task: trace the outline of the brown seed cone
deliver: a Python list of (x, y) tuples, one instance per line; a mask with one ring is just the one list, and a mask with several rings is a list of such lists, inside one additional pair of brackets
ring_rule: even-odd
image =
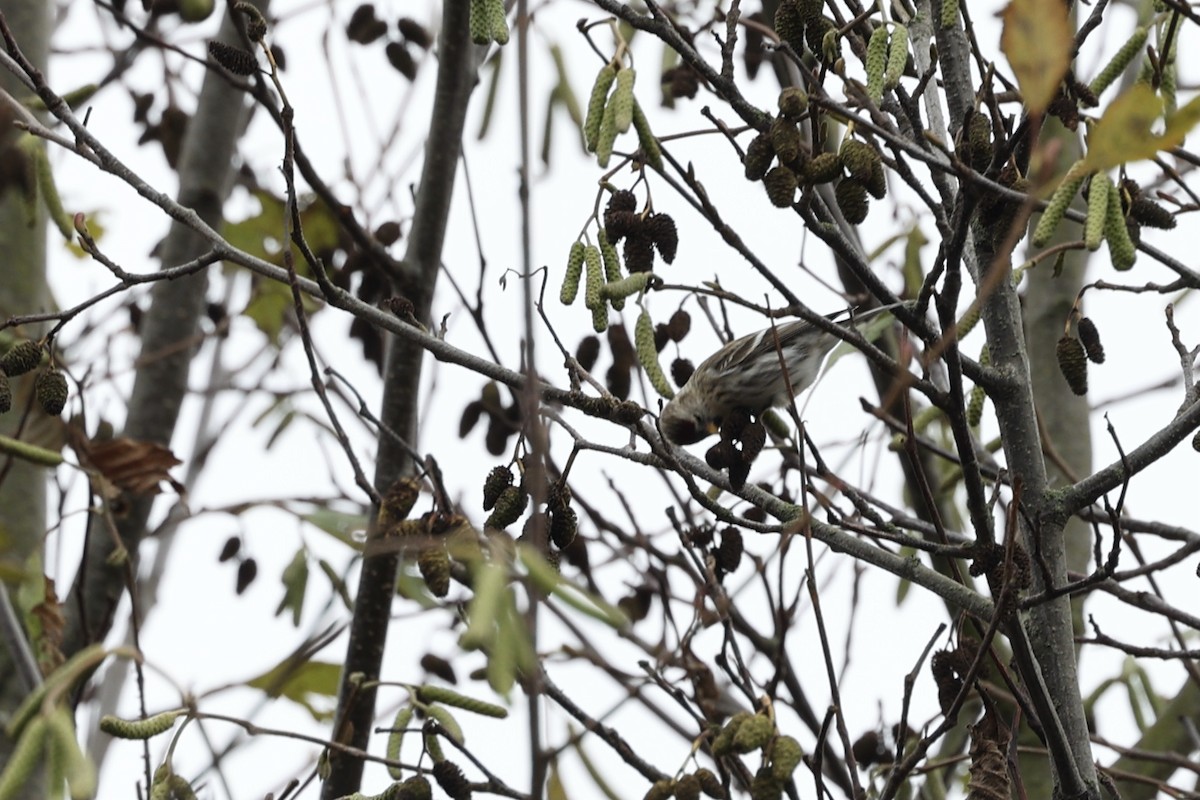
[(576, 350), (575, 357), (582, 368), (586, 371), (591, 372), (597, 361), (600, 353), (600, 341), (595, 335), (588, 335), (581, 340)]
[(675, 790), (675, 796), (676, 800), (699, 800), (701, 792), (701, 784), (699, 779), (695, 775), (690, 774), (682, 776), (676, 783)]
[(52, 416), (58, 416), (62, 412), (68, 397), (68, 388), (66, 378), (58, 369), (47, 369), (38, 374), (35, 386), (35, 396), (37, 401), (46, 413)]
[(803, 54), (804, 34), (804, 22), (793, 0), (782, 0), (777, 6), (774, 18), (774, 29), (783, 40), (789, 44), (798, 55)]
[(772, 146), (770, 136), (766, 134), (758, 134), (748, 145), (744, 160), (745, 177), (749, 180), (754, 181), (761, 180), (767, 173), (775, 156), (775, 152)]
[(741, 432), (740, 437), (742, 445), (742, 459), (747, 462), (753, 462), (761, 452), (765, 444), (766, 436), (765, 427), (761, 421), (755, 420), (744, 427)]
[(877, 155), (873, 160), (871, 166), (871, 171), (865, 184), (868, 193), (875, 199), (882, 199), (886, 196), (887, 190), (887, 185), (886, 174), (882, 158)]
[(675, 260), (678, 244), (678, 234), (674, 220), (669, 214), (657, 213), (646, 219), (646, 228), (649, 236), (664, 262), (670, 264)]
[(432, 792), (431, 785), (428, 780), (423, 776), (418, 775), (409, 778), (402, 783), (397, 795), (397, 800), (432, 800)]
[(661, 352), (671, 340), (669, 328), (667, 323), (657, 323), (654, 328), (654, 344), (656, 352)]
[(415, 79), (417, 72), (417, 64), (405, 45), (399, 42), (388, 42), (385, 48), (385, 56), (390, 65), (410, 81)]
[(524, 512), (528, 502), (528, 494), (523, 493), (517, 486), (507, 486), (500, 495), (491, 514), (485, 522), (485, 527), (496, 528), (505, 528), (518, 520)]
[[(246, 76), (254, 74), (259, 67), (253, 54), (247, 51), (220, 41), (214, 40), (208, 42), (208, 52), (215, 61), (230, 72), (236, 75)], [(386, 23), (383, 28), (386, 32)]]
[(1137, 197), (1130, 203), (1129, 216), (1144, 226), (1163, 229), (1174, 229), (1177, 223), (1175, 216), (1163, 206), (1148, 197), (1143, 195)]
[(873, 162), (879, 159), (878, 153), (867, 143), (854, 139), (847, 139), (842, 143), (839, 154), (842, 164), (851, 177), (865, 185), (870, 179)]
[(778, 156), (781, 163), (789, 163), (798, 157), (804, 145), (802, 137), (796, 123), (781, 117), (773, 121), (769, 131), (770, 140), (773, 150)]
[(728, 442), (720, 441), (710, 447), (705, 456), (706, 463), (714, 470), (720, 470), (725, 468), (736, 459), (736, 454), (734, 454)]
[(851, 224), (858, 224), (864, 221), (867, 216), (869, 205), (866, 188), (863, 184), (852, 178), (845, 178), (839, 182), (835, 190), (835, 198), (847, 222)]
[(4, 372), (0, 371), (0, 414), (6, 413), (11, 409), (12, 401), (12, 393), (10, 383), (8, 377)]
[(690, 330), (691, 320), (690, 315), (687, 311), (680, 309), (673, 313), (668, 322), (667, 327), (667, 332), (670, 339), (675, 342), (680, 342), (687, 335)]
[(576, 512), (569, 506), (552, 511), (549, 534), (551, 540), (560, 550), (565, 549), (573, 543), (578, 531), (578, 518)]
[(682, 388), (694, 372), (695, 368), (690, 360), (682, 358), (676, 358), (672, 363), (670, 367), (671, 376), (676, 386)]
[(421, 483), (416, 479), (411, 477), (396, 479), (383, 498), (378, 516), (379, 529), (387, 536), (394, 532), (394, 527), (407, 518), (420, 494)]
[(624, 259), (627, 270), (631, 273), (647, 272), (652, 271), (654, 256), (654, 240), (643, 231), (626, 236), (624, 244)]
[(604, 216), (606, 237), (611, 245), (615, 246), (625, 237), (634, 234), (642, 229), (643, 221), (635, 211), (629, 210), (610, 210), (605, 212)]
[(626, 190), (618, 190), (610, 195), (606, 208), (606, 213), (620, 211), (636, 211), (637, 203), (636, 195), (632, 191)]
[(401, 17), (396, 24), (400, 35), (408, 41), (416, 45), (422, 49), (428, 50), (432, 45), (432, 37), (429, 32), (424, 26), (412, 19), (407, 17)]
[(237, 573), (235, 590), (238, 595), (242, 594), (256, 578), (257, 572), (257, 564), (254, 558), (247, 558), (239, 563)]
[(781, 165), (773, 168), (764, 176), (763, 181), (768, 197), (773, 205), (782, 208), (790, 207), (794, 201), (795, 194), (798, 187), (798, 182), (795, 174), (790, 168)]
[(440, 546), (424, 548), (418, 556), (417, 562), (419, 570), (430, 592), (436, 597), (443, 598), (447, 595), (449, 589), (451, 566), (449, 557), (445, 549)]
[(432, 771), (435, 779), (444, 792), (454, 800), (469, 800), (472, 795), (470, 785), (460, 767), (448, 759), (435, 764)]
[(631, 373), (631, 365), (613, 364), (606, 372), (605, 379), (606, 389), (621, 400), (627, 400), (630, 394), (632, 378)]
[(717, 800), (724, 800), (726, 794), (722, 785), (718, 777), (710, 770), (706, 768), (700, 768), (694, 773), (700, 782), (702, 791), (708, 796)]
[(1083, 395), (1087, 393), (1087, 355), (1083, 344), (1077, 339), (1069, 335), (1065, 335), (1058, 340), (1056, 348), (1057, 360), (1061, 371), (1073, 392), (1078, 395)]
[(489, 473), (483, 486), (483, 511), (490, 511), (494, 508), (503, 491), (513, 485), (513, 476), (510, 469), (504, 466), (496, 466)]
[(721, 541), (717, 549), (716, 558), (718, 566), (726, 573), (734, 572), (740, 564), (744, 548), (742, 535), (739, 529), (729, 526), (721, 532)]
[(782, 796), (783, 787), (781, 782), (775, 778), (772, 770), (768, 767), (761, 767), (756, 773), (751, 783), (750, 792), (751, 800), (779, 800)]
[(778, 100), (778, 106), (781, 116), (788, 120), (795, 121), (802, 117), (808, 108), (808, 95), (801, 87), (787, 87), (780, 93)]
[(644, 796), (643, 800), (669, 800), (674, 793), (675, 781), (670, 779), (662, 779), (652, 784), (650, 788)]
[(1105, 362), (1105, 352), (1095, 323), (1089, 317), (1082, 317), (1077, 324), (1077, 332), (1089, 360), (1099, 365)]
[(19, 343), (7, 351), (0, 359), (0, 367), (9, 377), (15, 377), (31, 371), (40, 364), (42, 355), (42, 348), (36, 341), (27, 340)]
[(813, 157), (808, 163), (802, 177), (804, 183), (810, 185), (830, 182), (842, 175), (842, 166), (837, 154), (830, 152), (823, 152)]

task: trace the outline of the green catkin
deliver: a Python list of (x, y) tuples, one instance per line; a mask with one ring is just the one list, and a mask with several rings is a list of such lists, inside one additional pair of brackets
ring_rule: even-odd
[(597, 236), (599, 249), (602, 256), (605, 278), (607, 283), (613, 283), (622, 279), (620, 262), (616, 247), (609, 241), (606, 229), (600, 229)]
[(606, 283), (602, 288), (602, 296), (609, 301), (615, 310), (621, 310), (624, 306), (625, 299), (646, 289), (650, 282), (656, 276), (651, 272), (642, 272), (631, 275), (626, 278)]
[(28, 723), (10, 752), (8, 759), (0, 775), (0, 799), (7, 800), (18, 797), (27, 787), (27, 783), (40, 763), (40, 757), (46, 744), (47, 720), (43, 715), (37, 715)]
[(644, 112), (635, 98), (633, 105), (633, 113), (632, 122), (639, 139), (639, 143), (645, 162), (655, 169), (661, 171), (663, 167), (661, 147), (657, 138), (653, 133)]
[(65, 212), (45, 148), (40, 139), (30, 137), (34, 143), (27, 149), (33, 161), (39, 191), (48, 216), (58, 229), (61, 235), (69, 242), (74, 240), (75, 234), (73, 218)]
[(502, 719), (507, 717), (508, 713), (504, 707), (475, 698), (464, 695), (450, 689), (439, 686), (423, 686), (417, 689), (417, 699), (423, 703), (438, 703), (463, 709), (481, 715)]
[(983, 387), (975, 384), (970, 393), (966, 411), (968, 425), (973, 429), (977, 429), (981, 423), (986, 397)]
[(959, 0), (942, 0), (940, 20), (940, 28), (949, 28), (957, 25), (959, 16)]
[(1111, 260), (1114, 268), (1120, 271), (1126, 271), (1132, 267), (1136, 259), (1136, 248), (1129, 234), (1126, 224), (1118, 191), (1110, 191), (1108, 197), (1108, 208), (1105, 221), (1104, 238), (1108, 243)]
[(603, 296), (604, 279), (602, 257), (598, 248), (588, 244), (585, 248), (585, 305), (592, 313), (594, 330), (598, 333), (604, 332), (608, 325), (608, 307)]
[(883, 81), (884, 89), (889, 90), (897, 87), (903, 75), (907, 61), (909, 37), (907, 27), (897, 24), (893, 28), (889, 46), (888, 58)]
[(1175, 113), (1177, 109), (1177, 70), (1174, 56), (1172, 55), (1167, 63), (1163, 66), (1159, 90), (1163, 100), (1164, 113), (1169, 116)]
[(657, 351), (654, 342), (654, 329), (652, 321), (648, 312), (643, 310), (639, 316), (635, 329), (635, 348), (638, 359), (654, 389), (662, 396), (668, 399), (673, 397), (674, 393), (658, 361)]
[(888, 32), (886, 26), (878, 25), (870, 37), (866, 51), (864, 62), (867, 78), (867, 97), (874, 103), (879, 103), (882, 98), (885, 82), (885, 72), (888, 62)]
[(1035, 230), (1032, 241), (1035, 247), (1043, 247), (1049, 242), (1063, 218), (1067, 209), (1087, 176), (1087, 172), (1081, 160), (1071, 167), (1054, 193)]
[(599, 166), (603, 168), (607, 167), (612, 154), (618, 131), (616, 123), (616, 104), (615, 94), (605, 107), (601, 122), (595, 151)]
[(158, 714), (142, 720), (125, 720), (112, 715), (106, 715), (100, 720), (99, 727), (101, 731), (115, 738), (134, 740), (147, 740), (171, 729), (175, 721), (183, 712), (179, 711), (171, 711)]
[(560, 302), (565, 305), (572, 305), (577, 295), (583, 271), (585, 247), (582, 242), (576, 241), (571, 246), (560, 295)]
[(1102, 243), (1105, 230), (1108, 210), (1108, 196), (1110, 192), (1114, 192), (1115, 188), (1106, 174), (1098, 173), (1092, 177), (1089, 192), (1087, 214), (1084, 229), (1084, 239), (1085, 245), (1089, 251), (1097, 251)]
[(604, 283), (604, 277), (600, 249), (593, 245), (585, 245), (584, 250), (584, 259), (586, 270), (585, 304), (587, 308), (592, 309), (603, 306), (602, 288)]
[(469, 30), (473, 44), (484, 45), (491, 43), (491, 33), (488, 4), (488, 0), (470, 0), (469, 11)]
[(487, 0), (488, 22), (491, 39), (499, 45), (505, 45), (509, 40), (510, 34), (503, 0)]
[(960, 340), (967, 336), (979, 321), (980, 319), (981, 304), (977, 301), (973, 301), (956, 324), (956, 338)]
[(609, 91), (617, 75), (616, 65), (610, 62), (600, 69), (593, 84), (584, 124), (585, 143), (589, 152), (596, 152), (601, 126)]
[(464, 743), (465, 737), (460, 725), (450, 711), (441, 705), (434, 704), (422, 708), (427, 716), (437, 722), (448, 737), (459, 745)]
[(631, 68), (626, 68), (619, 71), (616, 78), (616, 86), (610, 103), (614, 105), (614, 123), (618, 133), (626, 133), (632, 125), (633, 119), (634, 94), (633, 90), (636, 71)]
[[(399, 762), (401, 753), (401, 747), (406, 730), (412, 720), (414, 713), (414, 708), (410, 705), (405, 705), (398, 710), (393, 720), (386, 746), (386, 758), (390, 761)], [(389, 763), (387, 770), (390, 777), (394, 780), (399, 780), (402, 776), (402, 769)]]
[(1092, 94), (1098, 96), (1114, 82), (1124, 71), (1132, 61), (1142, 50), (1145, 45), (1148, 35), (1148, 27), (1139, 27), (1092, 81), (1088, 87)]

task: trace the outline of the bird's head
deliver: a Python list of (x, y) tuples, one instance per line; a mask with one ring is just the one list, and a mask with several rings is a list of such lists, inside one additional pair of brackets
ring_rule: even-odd
[(669, 441), (677, 445), (688, 445), (698, 442), (719, 431), (717, 421), (709, 415), (701, 402), (686, 389), (666, 404), (661, 415), (661, 426), (664, 434)]

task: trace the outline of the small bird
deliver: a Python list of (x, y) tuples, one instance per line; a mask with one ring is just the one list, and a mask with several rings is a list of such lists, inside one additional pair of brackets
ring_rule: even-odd
[[(722, 420), (736, 408), (745, 408), (757, 416), (769, 408), (784, 406), (789, 402), (788, 383), (796, 394), (808, 387), (816, 378), (823, 360), (839, 341), (837, 337), (801, 319), (741, 337), (723, 346), (700, 365), (677, 394), (667, 403), (661, 415), (662, 429), (667, 439), (677, 445), (693, 444), (717, 432)], [(854, 321), (863, 321), (894, 307), (886, 306), (855, 314)], [(780, 363), (780, 352), (786, 365), (787, 381)], [(840, 311), (827, 316), (832, 319), (847, 313)]]

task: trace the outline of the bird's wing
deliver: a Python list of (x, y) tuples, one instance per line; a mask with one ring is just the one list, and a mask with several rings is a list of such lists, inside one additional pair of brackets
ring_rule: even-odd
[[(755, 361), (761, 358), (769, 357), (776, 353), (776, 337), (771, 328), (763, 330), (740, 338), (732, 342), (712, 357), (713, 361), (709, 368), (719, 375), (738, 370), (740, 366), (748, 361)], [(785, 350), (811, 326), (803, 320), (795, 320), (776, 327), (779, 348)]]

